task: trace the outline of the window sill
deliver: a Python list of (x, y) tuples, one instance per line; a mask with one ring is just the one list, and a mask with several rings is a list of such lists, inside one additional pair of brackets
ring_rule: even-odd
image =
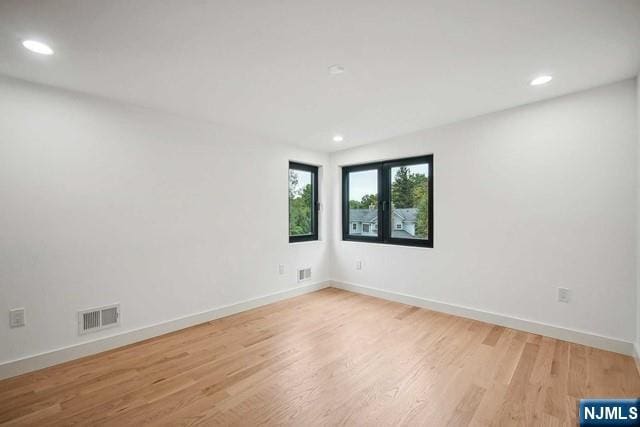
[(339, 243), (354, 244), (360, 244), (367, 245), (375, 247), (388, 247), (409, 249), (426, 250), (433, 250), (433, 247), (418, 245), (407, 245), (390, 243), (378, 242), (371, 242), (355, 240), (349, 240), (341, 239)]
[(289, 245), (310, 245), (324, 243), (324, 240), (317, 239), (319, 240), (313, 240), (294, 242), (288, 242)]

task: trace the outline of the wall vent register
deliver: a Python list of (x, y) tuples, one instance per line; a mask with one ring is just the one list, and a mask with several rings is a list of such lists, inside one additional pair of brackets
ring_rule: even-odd
[(80, 311), (78, 313), (78, 333), (82, 335), (87, 333), (94, 332), (117, 326), (120, 324), (120, 307), (118, 303), (114, 305), (106, 306)]
[(311, 277), (311, 268), (305, 268), (303, 269), (299, 269), (298, 272), (298, 282), (302, 282), (310, 279)]

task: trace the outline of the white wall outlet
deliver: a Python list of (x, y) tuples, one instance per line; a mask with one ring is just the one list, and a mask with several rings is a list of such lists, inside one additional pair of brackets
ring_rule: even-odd
[(362, 270), (362, 262), (363, 261), (360, 260), (356, 261), (356, 270)]
[(278, 271), (279, 275), (284, 275), (285, 273), (285, 265), (283, 264), (279, 264), (278, 267)]
[(558, 301), (564, 303), (569, 303), (571, 294), (570, 289), (561, 287), (559, 287), (558, 290)]
[(10, 327), (13, 328), (21, 327), (25, 326), (26, 322), (25, 315), (25, 309), (23, 308), (15, 308), (17, 309), (12, 309), (9, 311), (10, 317)]

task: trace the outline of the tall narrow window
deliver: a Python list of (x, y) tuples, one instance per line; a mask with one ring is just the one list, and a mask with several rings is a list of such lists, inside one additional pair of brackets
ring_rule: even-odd
[(348, 197), (348, 208), (346, 222), (351, 224), (349, 231), (349, 235), (355, 237), (360, 237), (367, 240), (377, 239), (377, 232), (372, 234), (369, 224), (377, 222), (379, 213), (378, 206), (379, 178), (377, 169), (366, 166), (351, 169), (347, 172), (349, 185), (346, 189)]
[(289, 241), (294, 242), (314, 240), (318, 240), (318, 167), (293, 162), (289, 162), (289, 184), (288, 188), (289, 200)]
[(417, 246), (433, 247), (433, 155), (362, 165), (343, 167), (343, 240), (354, 240)]

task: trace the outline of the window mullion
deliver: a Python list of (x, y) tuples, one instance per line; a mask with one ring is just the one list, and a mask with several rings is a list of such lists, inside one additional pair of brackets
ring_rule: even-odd
[(388, 242), (388, 232), (390, 217), (389, 213), (391, 209), (389, 201), (389, 195), (388, 182), (389, 180), (388, 169), (383, 162), (379, 167), (379, 191), (381, 204), (380, 205), (380, 221), (382, 225), (381, 230), (379, 230), (379, 239), (383, 242)]

